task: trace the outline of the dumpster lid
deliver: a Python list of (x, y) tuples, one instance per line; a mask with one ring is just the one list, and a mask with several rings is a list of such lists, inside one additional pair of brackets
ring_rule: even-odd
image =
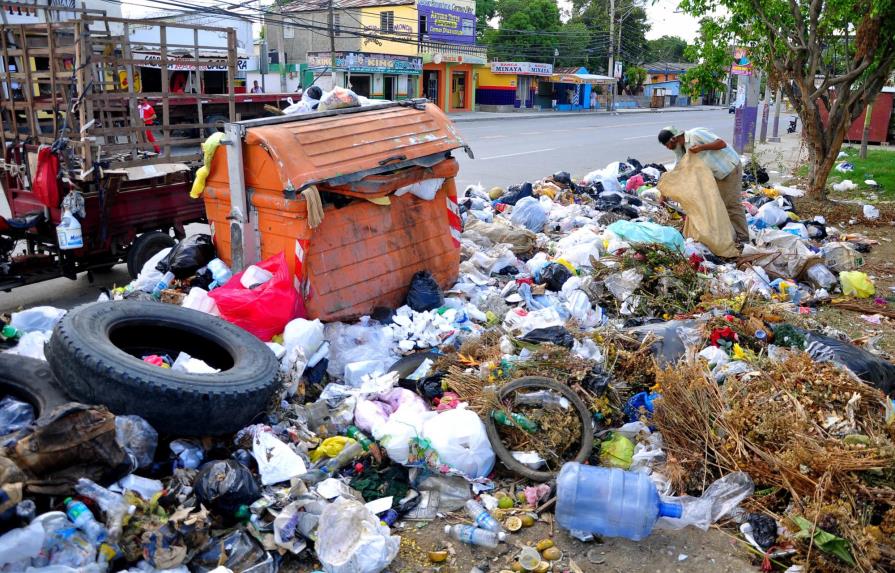
[(238, 122), (245, 130), (246, 145), (259, 145), (266, 149), (278, 167), (285, 189), (298, 191), (310, 185), (348, 176), (400, 168), (424, 158), (446, 153), (454, 149), (467, 147), (446, 115), (434, 105), (415, 100), (407, 104), (393, 103), (289, 117), (279, 117)]

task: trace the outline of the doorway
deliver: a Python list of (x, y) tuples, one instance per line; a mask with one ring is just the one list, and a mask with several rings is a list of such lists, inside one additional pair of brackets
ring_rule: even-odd
[(383, 81), (383, 96), (385, 100), (393, 101), (395, 100), (396, 86), (396, 76), (384, 76)]
[(453, 72), (452, 77), (451, 93), (452, 95), (451, 108), (461, 110), (466, 108), (466, 72)]
[(358, 95), (369, 98), (371, 91), (371, 75), (352, 75), (350, 79), (351, 89)]
[(425, 97), (436, 105), (440, 107), (439, 96), (440, 91), (438, 77), (440, 73), (436, 70), (425, 70), (423, 76), (423, 88)]

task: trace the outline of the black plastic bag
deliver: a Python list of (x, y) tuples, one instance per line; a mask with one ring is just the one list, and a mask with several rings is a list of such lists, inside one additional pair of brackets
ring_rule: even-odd
[(895, 397), (895, 365), (874, 355), (869, 352), (850, 343), (814, 332), (809, 332), (806, 338), (806, 352), (816, 361), (821, 362), (828, 361), (842, 364), (850, 370), (861, 379), (891, 397)]
[(414, 274), (406, 300), (406, 304), (415, 311), (422, 312), (439, 308), (444, 304), (444, 296), (439, 286), (432, 275), (427, 271), (420, 271)]
[(545, 284), (548, 290), (555, 292), (560, 292), (563, 285), (572, 275), (568, 268), (558, 263), (549, 263), (538, 272), (538, 284)]
[(568, 348), (572, 348), (575, 341), (570, 332), (565, 328), (561, 326), (554, 326), (545, 328), (535, 329), (531, 331), (519, 339), (524, 342), (536, 344), (550, 343)]
[(531, 183), (527, 182), (520, 185), (514, 185), (509, 187), (506, 193), (497, 200), (498, 203), (509, 204), (507, 205), (515, 206), (518, 201), (525, 197), (529, 197), (533, 196), (533, 187)]
[(163, 273), (171, 271), (178, 280), (190, 277), (216, 257), (216, 252), (210, 235), (204, 234), (197, 234), (186, 238), (173, 247), (167, 256), (158, 263), (156, 269)]
[(569, 173), (564, 171), (555, 173), (552, 177), (553, 181), (560, 184), (570, 186), (572, 185), (571, 177)]
[(261, 496), (259, 487), (252, 473), (235, 459), (210, 461), (200, 467), (194, 483), (194, 491), (199, 502), (228, 521), (232, 521), (238, 508), (243, 505), (250, 505)]
[(801, 221), (806, 227), (810, 239), (817, 240), (821, 240), (827, 237), (828, 235), (825, 225), (821, 223), (814, 221)]
[(268, 559), (268, 555), (255, 539), (244, 530), (239, 529), (229, 533), (222, 537), (214, 539), (199, 553), (189, 562), (190, 569), (198, 573), (207, 573), (221, 566), (234, 571), (246, 571), (259, 564), (263, 563)]
[(767, 550), (774, 545), (777, 539), (777, 522), (771, 517), (765, 514), (749, 513), (747, 522), (752, 526), (752, 535), (758, 545)]

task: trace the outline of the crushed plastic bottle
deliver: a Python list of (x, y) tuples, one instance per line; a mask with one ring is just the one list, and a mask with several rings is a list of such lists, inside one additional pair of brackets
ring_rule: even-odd
[(108, 538), (108, 533), (105, 527), (97, 521), (88, 507), (83, 502), (70, 498), (66, 498), (64, 502), (69, 519), (74, 523), (76, 527), (85, 533), (90, 541), (97, 543), (101, 542)]
[(496, 548), (500, 542), (504, 541), (506, 537), (506, 533), (497, 533), (483, 529), (468, 525), (459, 524), (451, 526), (447, 524), (444, 528), (444, 532), (457, 540), (467, 544), (481, 546), (491, 548)]
[(487, 511), (483, 505), (474, 499), (471, 499), (466, 502), (465, 506), (467, 513), (474, 522), (477, 527), (497, 533), (502, 533), (504, 530), (497, 520)]
[(542, 390), (533, 392), (516, 394), (514, 397), (514, 403), (518, 405), (545, 406), (555, 406), (564, 409), (568, 409), (570, 404), (567, 398), (549, 390)]
[(647, 474), (629, 472), (616, 468), (595, 467), (570, 462), (564, 464), (557, 480), (557, 494), (556, 517), (558, 523), (566, 529), (590, 531), (606, 537), (621, 537), (638, 541), (649, 535), (659, 517), (681, 518), (682, 504), (665, 502), (661, 500), (654, 484)]
[(120, 535), (127, 518), (135, 512), (135, 506), (128, 504), (122, 495), (113, 492), (86, 478), (80, 478), (75, 488), (78, 493), (95, 501), (106, 515), (107, 519), (108, 536), (110, 540), (116, 541)]

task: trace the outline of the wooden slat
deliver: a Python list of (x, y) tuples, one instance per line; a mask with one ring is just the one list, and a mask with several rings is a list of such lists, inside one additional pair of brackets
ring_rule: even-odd
[[(167, 127), (170, 123), (170, 104), (169, 100), (170, 92), (170, 80), (167, 66), (163, 66), (161, 70), (162, 90), (163, 122), (164, 126), (162, 130), (163, 135), (163, 139), (167, 140), (171, 135)], [(167, 27), (162, 24), (159, 28), (161, 49), (160, 54), (161, 60), (167, 62)], [(166, 144), (163, 151), (165, 156), (169, 156), (171, 151), (169, 144)]]
[(236, 30), (229, 27), (227, 36), (228, 40), (228, 114), (230, 123), (237, 120), (236, 116), (235, 97), (235, 89), (237, 62), (236, 49)]
[[(33, 85), (30, 74), (31, 69), (27, 43), (24, 30), (24, 26), (19, 25), (20, 35), (20, 40), (22, 44), (23, 55), (21, 57), (22, 62), (26, 75), (26, 84), (21, 84), (23, 87), (22, 91), (25, 96), (29, 106), (33, 106), (34, 99), (33, 94)], [(29, 110), (27, 117), (30, 131), (32, 135), (39, 133), (39, 131), (36, 127), (34, 114), (33, 110)]]

